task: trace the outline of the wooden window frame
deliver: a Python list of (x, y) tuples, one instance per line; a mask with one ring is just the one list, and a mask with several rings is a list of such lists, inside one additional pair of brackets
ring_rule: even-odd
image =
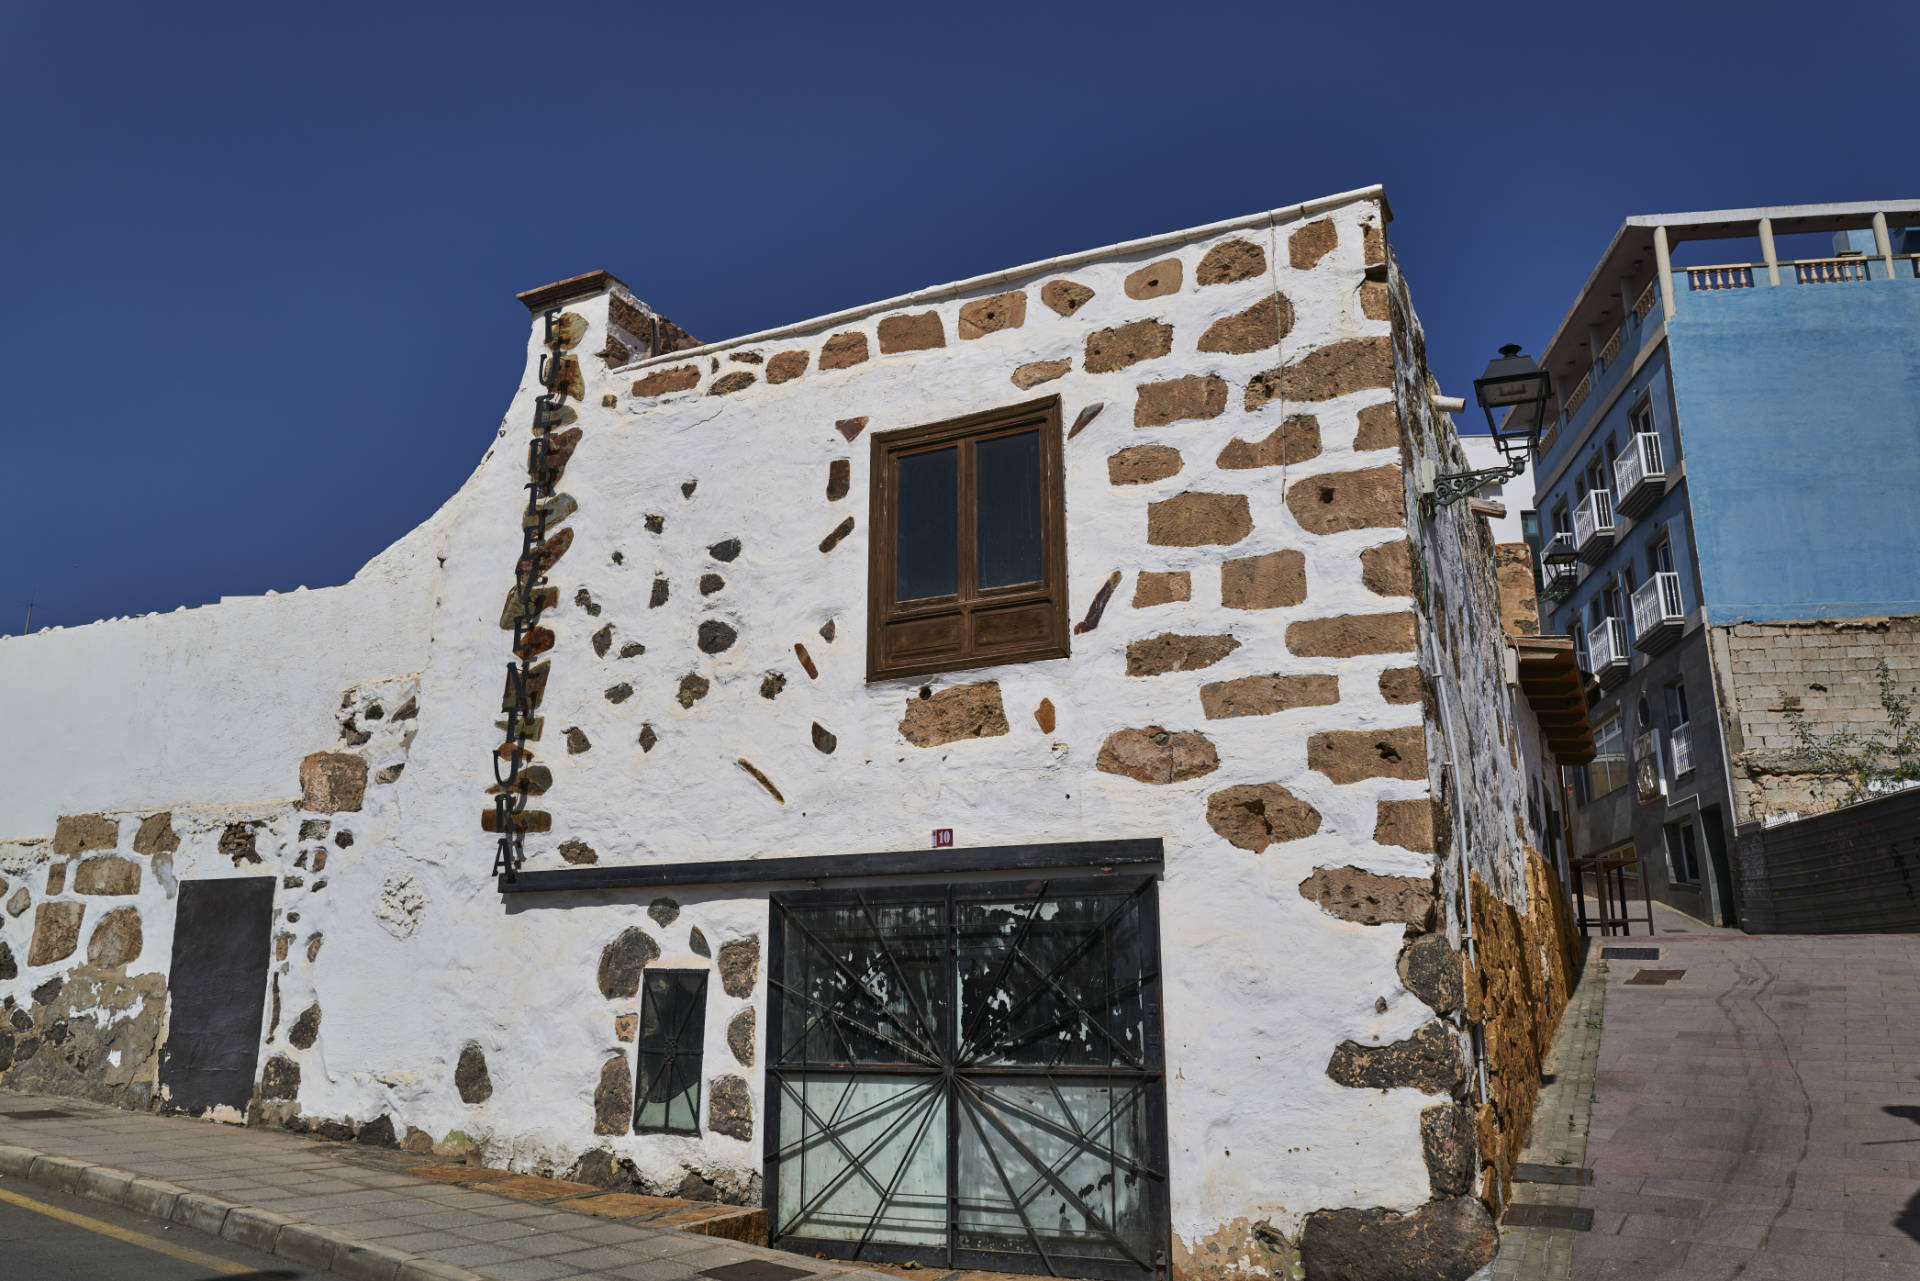
[[(1060, 400), (1055, 396), (915, 427), (872, 435), (869, 515), (873, 531), (869, 557), (867, 679), (871, 681), (1069, 657), (1063, 439)], [(987, 439), (1037, 429), (1040, 445), (1042, 581), (983, 590), (977, 588), (977, 490), (971, 445)], [(895, 467), (898, 458), (958, 445), (958, 589), (954, 594), (901, 604), (896, 601), (898, 543)], [(1024, 606), (1046, 605), (1043, 635), (1029, 642), (982, 648), (973, 625), (975, 614)], [(960, 641), (957, 646), (887, 661), (888, 627), (958, 614)]]

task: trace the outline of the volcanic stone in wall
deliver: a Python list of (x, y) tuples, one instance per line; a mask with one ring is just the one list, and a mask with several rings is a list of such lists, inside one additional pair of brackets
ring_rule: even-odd
[(706, 696), (710, 688), (710, 682), (696, 673), (687, 673), (680, 681), (676, 696), (677, 701), (684, 708), (691, 708), (693, 704)]
[(1427, 798), (1405, 800), (1383, 800), (1378, 802), (1376, 827), (1372, 836), (1377, 844), (1404, 848), (1415, 852), (1430, 853), (1434, 851), (1433, 805)]
[(1308, 1216), (1301, 1236), (1301, 1259), (1307, 1277), (1319, 1281), (1462, 1281), (1492, 1262), (1498, 1249), (1498, 1231), (1486, 1207), (1477, 1198), (1459, 1197), (1431, 1201), (1409, 1214), (1378, 1208), (1318, 1210)]
[(613, 624), (608, 623), (593, 634), (590, 641), (596, 656), (604, 658), (611, 648), (614, 631)]
[(1416, 648), (1415, 618), (1410, 611), (1396, 613), (1342, 616), (1298, 621), (1287, 625), (1286, 640), (1291, 653), (1305, 657), (1348, 657), (1365, 654), (1411, 652)]
[(113, 849), (118, 843), (118, 822), (101, 813), (58, 817), (53, 844), (53, 854), (70, 855), (98, 849)]
[(585, 731), (577, 727), (569, 727), (564, 735), (569, 755), (574, 755), (586, 752), (591, 749), (591, 742)]
[(1024, 291), (1013, 291), (966, 303), (960, 308), (958, 330), (961, 340), (977, 339), (1001, 330), (1021, 327), (1024, 323), (1027, 299)]
[(658, 926), (665, 927), (671, 925), (680, 915), (680, 908), (677, 902), (670, 897), (663, 896), (652, 900), (647, 910), (649, 916)]
[(631, 997), (638, 992), (642, 970), (660, 956), (660, 949), (652, 938), (637, 927), (628, 927), (611, 943), (604, 948), (599, 962), (597, 980), (602, 996), (610, 1000)]
[(1219, 765), (1217, 752), (1210, 740), (1197, 732), (1176, 732), (1154, 725), (1116, 731), (1105, 740), (1096, 761), (1096, 768), (1103, 772), (1123, 775), (1144, 783), (1165, 784), (1201, 776), (1213, 772)]
[(1271, 714), (1306, 706), (1325, 706), (1337, 704), (1339, 700), (1338, 678), (1334, 675), (1312, 674), (1265, 674), (1205, 684), (1201, 690), (1202, 708), (1209, 720)]
[(901, 734), (916, 747), (933, 747), (960, 740), (1000, 736), (1009, 733), (1010, 727), (1006, 718), (999, 683), (990, 681), (950, 687), (923, 697), (909, 697), (905, 714), (898, 727)]
[(751, 996), (758, 977), (760, 958), (760, 942), (757, 935), (721, 944), (717, 962), (723, 989), (729, 996), (743, 999)]
[(738, 1012), (729, 1022), (727, 1029), (727, 1043), (737, 1062), (744, 1066), (751, 1067), (754, 1061), (756, 1024), (756, 1014), (752, 1006)]
[(1457, 1040), (1447, 1025), (1437, 1020), (1428, 1023), (1409, 1038), (1383, 1046), (1365, 1046), (1349, 1039), (1337, 1047), (1329, 1062), (1326, 1074), (1335, 1082), (1352, 1087), (1383, 1089), (1409, 1087), (1431, 1094), (1449, 1093), (1465, 1083), (1465, 1068)]
[(866, 335), (861, 332), (848, 332), (830, 336), (823, 345), (818, 364), (821, 371), (840, 369), (863, 363), (869, 359), (869, 347)]
[(1191, 580), (1189, 571), (1160, 572), (1142, 570), (1136, 580), (1136, 589), (1131, 603), (1134, 608), (1145, 608), (1191, 599)]
[(113, 856), (82, 860), (74, 869), (74, 893), (86, 895), (118, 896), (137, 894), (141, 881), (141, 866), (129, 859)]
[(109, 911), (95, 927), (89, 939), (87, 951), (87, 964), (99, 969), (109, 969), (126, 965), (138, 958), (143, 948), (143, 930), (138, 910), (128, 907)]
[(1352, 867), (1318, 868), (1298, 886), (1301, 894), (1335, 917), (1366, 925), (1400, 923), (1424, 929), (1432, 918), (1435, 896), (1431, 878), (1380, 875)]
[(1148, 509), (1148, 542), (1155, 545), (1175, 546), (1230, 545), (1244, 539), (1253, 529), (1249, 500), (1245, 495), (1191, 491), (1151, 504)]
[[(1407, 596), (1413, 594), (1414, 587), (1410, 549), (1408, 540), (1402, 539), (1364, 550), (1361, 554), (1363, 584), (1374, 593), (1386, 596)], [(1528, 568), (1529, 586), (1531, 581), (1530, 563)]]
[(39, 966), (62, 960), (71, 955), (77, 947), (84, 906), (78, 903), (56, 902), (40, 904), (36, 910), (34, 928), (28, 954), (28, 966)]
[(1140, 445), (1124, 449), (1110, 456), (1107, 462), (1110, 483), (1117, 486), (1150, 483), (1176, 474), (1184, 464), (1178, 449), (1163, 445)]
[(1399, 447), (1402, 437), (1397, 405), (1393, 400), (1362, 408), (1358, 414), (1358, 430), (1352, 447), (1357, 451), (1363, 451)]
[(1266, 371), (1250, 380), (1245, 397), (1245, 408), (1253, 412), (1279, 395), (1288, 403), (1323, 401), (1362, 390), (1392, 386), (1393, 354), (1391, 340), (1383, 336), (1345, 340), (1327, 345), (1282, 368)]
[(824, 554), (832, 551), (855, 528), (855, 520), (853, 516), (848, 516), (823, 538), (819, 545), (819, 551)]
[(753, 372), (743, 370), (730, 372), (715, 379), (708, 389), (708, 395), (713, 396), (727, 395), (743, 390), (757, 382), (757, 377)]
[(1274, 293), (1239, 312), (1216, 321), (1203, 332), (1198, 344), (1198, 351), (1236, 354), (1253, 352), (1276, 346), (1293, 328), (1295, 317), (1291, 303), (1284, 294)]
[(594, 1121), (593, 1132), (597, 1135), (615, 1135), (629, 1133), (633, 1115), (632, 1078), (627, 1057), (624, 1050), (603, 1063), (594, 1095)]
[(1295, 464), (1313, 459), (1321, 453), (1322, 443), (1318, 419), (1311, 414), (1290, 415), (1262, 440), (1253, 441), (1237, 438), (1229, 442), (1217, 456), (1216, 465), (1223, 469), (1247, 469)]
[(1444, 1104), (1424, 1109), (1419, 1118), (1424, 1161), (1429, 1175), (1431, 1193), (1436, 1197), (1463, 1196), (1471, 1192), (1479, 1165), (1477, 1129), (1473, 1112), (1460, 1104)]
[(1298, 549), (1284, 549), (1279, 551), (1224, 561), (1221, 568), (1222, 605), (1228, 609), (1255, 610), (1299, 605), (1306, 599), (1305, 558)]
[(1419, 936), (1409, 941), (1401, 953), (1397, 967), (1403, 986), (1440, 1014), (1448, 1014), (1461, 1007), (1463, 999), (1463, 974), (1461, 954), (1449, 944), (1444, 934), (1433, 933)]
[(138, 854), (147, 855), (162, 853), (173, 853), (178, 849), (179, 841), (171, 826), (171, 812), (164, 812), (151, 815), (142, 820), (133, 840), (133, 851)]
[(346, 753), (316, 752), (304, 757), (299, 768), (299, 779), (302, 791), (301, 808), (313, 812), (327, 813), (357, 811), (361, 808), (366, 786), (368, 766), (363, 758)]
[(1287, 505), (1304, 530), (1318, 535), (1360, 528), (1405, 528), (1406, 508), (1402, 471), (1398, 464), (1354, 471), (1322, 474), (1300, 480), (1287, 491)]
[(469, 1042), (461, 1050), (455, 1067), (454, 1080), (457, 1092), (464, 1103), (471, 1105), (483, 1103), (491, 1097), (493, 1089), (484, 1052), (477, 1043)]
[(1298, 798), (1277, 782), (1230, 787), (1210, 796), (1207, 805), (1207, 820), (1214, 831), (1235, 846), (1256, 853), (1263, 852), (1269, 845), (1301, 839), (1318, 832), (1322, 818), (1314, 807)]
[(1085, 340), (1084, 367), (1088, 373), (1117, 371), (1143, 361), (1167, 355), (1171, 351), (1173, 327), (1152, 318), (1094, 332)]
[(1225, 411), (1228, 385), (1217, 375), (1189, 375), (1164, 381), (1141, 384), (1136, 390), (1135, 427), (1147, 427), (1168, 425), (1178, 421), (1215, 418)]
[(1172, 294), (1178, 291), (1183, 281), (1183, 266), (1179, 258), (1169, 258), (1145, 265), (1126, 277), (1123, 288), (1128, 297), (1139, 301)]
[(1213, 665), (1241, 646), (1231, 634), (1191, 635), (1164, 633), (1157, 636), (1130, 643), (1127, 652), (1127, 676), (1149, 676), (1181, 671), (1197, 670)]
[(701, 652), (708, 654), (718, 654), (732, 647), (738, 636), (734, 628), (722, 621), (709, 619), (701, 622), (697, 630), (697, 646)]
[(938, 313), (933, 311), (910, 315), (897, 315), (885, 317), (878, 322), (877, 335), (882, 355), (945, 347), (944, 334)]
[(7, 901), (6, 909), (9, 916), (17, 918), (25, 912), (31, 903), (31, 896), (26, 886), (20, 886)]
[(611, 703), (617, 705), (627, 701), (634, 693), (633, 686), (627, 682), (621, 682), (605, 690), (604, 697)]
[(791, 350), (777, 353), (768, 360), (766, 368), (767, 381), (771, 386), (789, 381), (804, 374), (810, 361), (810, 354), (804, 350)]
[(1386, 321), (1391, 319), (1392, 313), (1390, 294), (1386, 283), (1382, 281), (1367, 280), (1362, 282), (1359, 291), (1361, 311), (1364, 318), (1373, 320)]
[(833, 459), (829, 466), (829, 473), (826, 489), (826, 497), (829, 502), (835, 502), (845, 498), (850, 490), (851, 476), (849, 459)]
[(1324, 774), (1335, 783), (1350, 783), (1370, 778), (1427, 779), (1425, 726), (1415, 725), (1384, 730), (1322, 731), (1311, 736), (1308, 742), (1308, 767)]
[(711, 1131), (743, 1141), (751, 1141), (753, 1112), (751, 1093), (746, 1081), (737, 1075), (726, 1075), (712, 1081), (708, 1093), (707, 1124)]
[(1041, 289), (1042, 302), (1061, 316), (1071, 316), (1095, 295), (1095, 291), (1079, 283), (1063, 279), (1047, 282)]
[(258, 1089), (259, 1098), (270, 1100), (297, 1100), (301, 1082), (301, 1070), (298, 1063), (284, 1056), (277, 1055), (270, 1058), (263, 1069)]
[(698, 385), (701, 375), (697, 365), (688, 365), (657, 371), (639, 379), (632, 385), (631, 394), (640, 397), (652, 397), (679, 391), (689, 390)]
[(561, 842), (558, 852), (563, 860), (572, 865), (585, 865), (597, 863), (597, 852), (586, 842), (574, 839)]
[(1296, 269), (1310, 269), (1336, 247), (1338, 239), (1337, 229), (1331, 219), (1323, 218), (1307, 224), (1291, 233), (1288, 242), (1289, 264)]
[(1058, 379), (1071, 370), (1071, 360), (1033, 362), (1019, 366), (1010, 377), (1015, 386), (1026, 391), (1037, 385)]
[(1197, 283), (1202, 286), (1236, 282), (1262, 274), (1266, 269), (1266, 254), (1261, 246), (1243, 239), (1235, 239), (1216, 245), (1203, 257), (1196, 274)]
[(309, 1049), (316, 1043), (321, 1023), (321, 1010), (317, 1004), (310, 1004), (295, 1020), (288, 1033), (288, 1041), (297, 1049)]

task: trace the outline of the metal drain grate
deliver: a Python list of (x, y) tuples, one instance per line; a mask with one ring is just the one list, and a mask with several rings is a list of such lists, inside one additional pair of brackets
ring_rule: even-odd
[(1655, 947), (1602, 947), (1601, 952), (1602, 959), (1643, 960), (1661, 960), (1660, 948)]
[(1518, 1182), (1572, 1186), (1587, 1186), (1593, 1184), (1593, 1173), (1591, 1169), (1569, 1166), (1558, 1166), (1530, 1163), (1515, 1164), (1512, 1173), (1513, 1180)]
[(38, 1109), (36, 1110), (12, 1111), (0, 1113), (0, 1117), (8, 1119), (25, 1121), (50, 1119), (67, 1118), (76, 1115), (65, 1111), (49, 1109)]
[(1631, 978), (1626, 980), (1626, 985), (1661, 985), (1681, 979), (1687, 971), (1680, 969), (1643, 969), (1638, 970)]
[(1585, 1207), (1532, 1204), (1513, 1204), (1508, 1207), (1502, 1219), (1503, 1225), (1589, 1231), (1592, 1225), (1593, 1211)]
[(816, 1275), (807, 1270), (762, 1260), (750, 1260), (720, 1266), (702, 1271), (697, 1275), (713, 1278), (717, 1281), (791, 1281), (795, 1278)]

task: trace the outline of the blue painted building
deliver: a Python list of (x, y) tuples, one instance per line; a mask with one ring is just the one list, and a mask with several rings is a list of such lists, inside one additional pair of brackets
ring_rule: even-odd
[(1739, 915), (1733, 839), (1818, 791), (1784, 792), (1770, 783), (1789, 747), (1787, 709), (1819, 706), (1834, 687), (1852, 689), (1877, 656), (1857, 651), (1920, 639), (1920, 234), (1920, 201), (1739, 210), (1629, 218), (1619, 230), (1543, 355), (1556, 389), (1536, 465), (1544, 631), (1574, 637), (1584, 671), (1598, 755), (1571, 779), (1570, 846), (1579, 855), (1637, 854), (1654, 895), (1699, 918), (1730, 924)]

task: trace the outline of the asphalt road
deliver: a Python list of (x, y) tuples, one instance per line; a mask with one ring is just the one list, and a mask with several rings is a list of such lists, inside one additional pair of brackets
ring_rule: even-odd
[(170, 1224), (120, 1208), (14, 1179), (0, 1179), (0, 1276), (9, 1281), (339, 1281), (338, 1274), (315, 1272), (176, 1224)]

